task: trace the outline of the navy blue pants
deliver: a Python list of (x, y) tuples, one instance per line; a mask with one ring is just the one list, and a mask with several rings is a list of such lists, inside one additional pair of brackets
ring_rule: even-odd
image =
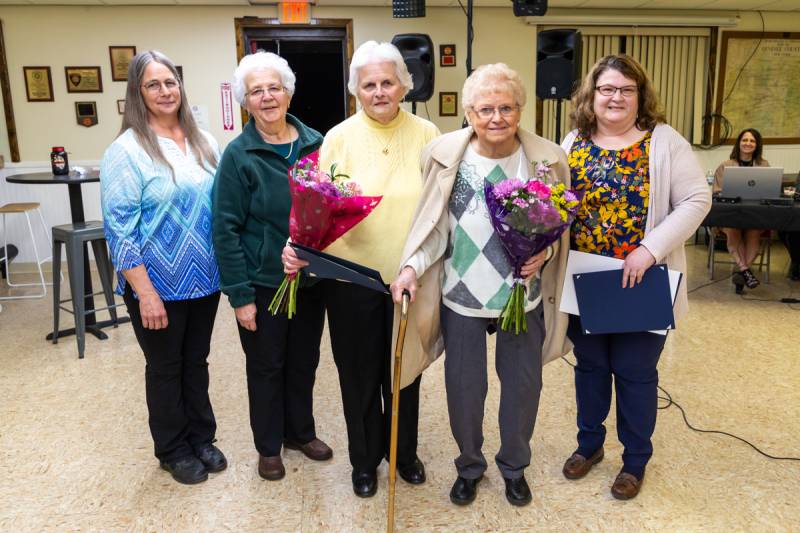
[(618, 437), (624, 448), (623, 457), (623, 470), (641, 478), (653, 451), (651, 438), (655, 428), (657, 412), (658, 361), (667, 337), (650, 333), (634, 333), (586, 335), (582, 333), (579, 317), (571, 315), (569, 319), (568, 336), (573, 343), (577, 364), (575, 368), (575, 382), (577, 406), (578, 446), (576, 452), (587, 458), (603, 445), (606, 433), (604, 423), (610, 409), (613, 377), (617, 400), (616, 407)]

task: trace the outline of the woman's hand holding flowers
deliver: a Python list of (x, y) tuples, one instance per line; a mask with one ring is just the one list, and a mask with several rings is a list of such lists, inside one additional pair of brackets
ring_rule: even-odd
[(407, 290), (410, 295), (409, 301), (414, 302), (417, 289), (417, 278), (416, 271), (410, 266), (405, 266), (394, 282), (390, 285), (390, 289), (394, 302), (398, 304), (402, 303), (403, 290)]
[(308, 266), (308, 262), (298, 258), (292, 246), (286, 245), (282, 251), (281, 260), (283, 264), (285, 274), (291, 275), (296, 273), (302, 268)]
[(539, 272), (543, 265), (547, 254), (547, 249), (545, 249), (540, 252), (530, 257), (521, 267), (521, 275), (526, 282), (538, 272)]

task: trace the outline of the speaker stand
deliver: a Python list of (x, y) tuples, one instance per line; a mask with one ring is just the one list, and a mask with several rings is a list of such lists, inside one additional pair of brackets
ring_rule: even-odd
[(561, 105), (562, 99), (556, 99), (556, 116), (555, 133), (555, 137), (554, 142), (559, 145), (561, 141)]
[[(469, 77), (473, 71), (472, 66), (472, 47), (474, 38), (473, 23), (473, 0), (467, 0), (467, 3), (465, 13), (467, 21), (467, 37), (466, 70), (467, 77)], [(462, 124), (462, 128), (468, 127), (466, 112)]]

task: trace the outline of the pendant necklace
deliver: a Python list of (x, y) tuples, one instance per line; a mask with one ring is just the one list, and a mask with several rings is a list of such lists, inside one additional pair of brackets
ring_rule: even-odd
[(389, 147), (394, 137), (397, 132), (396, 128), (394, 131), (387, 142), (384, 147), (381, 151), (384, 155), (388, 155), (389, 153)]

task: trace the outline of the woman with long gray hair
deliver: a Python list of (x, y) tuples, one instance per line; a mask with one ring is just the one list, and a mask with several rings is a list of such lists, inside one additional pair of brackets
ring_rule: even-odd
[(156, 50), (135, 55), (129, 66), (125, 113), (120, 134), (105, 152), (101, 165), (101, 195), (105, 232), (119, 280), (118, 287), (128, 308), (135, 334), (146, 359), (145, 382), (150, 428), (156, 457), (176, 481), (189, 485), (207, 480), (208, 473), (224, 470), (228, 463), (220, 450), (214, 446), (216, 423), (208, 393), (209, 378), (207, 361), (212, 330), (219, 300), (219, 276), (211, 238), (211, 192), (220, 149), (211, 135), (198, 128), (191, 113), (184, 89), (174, 63)]

